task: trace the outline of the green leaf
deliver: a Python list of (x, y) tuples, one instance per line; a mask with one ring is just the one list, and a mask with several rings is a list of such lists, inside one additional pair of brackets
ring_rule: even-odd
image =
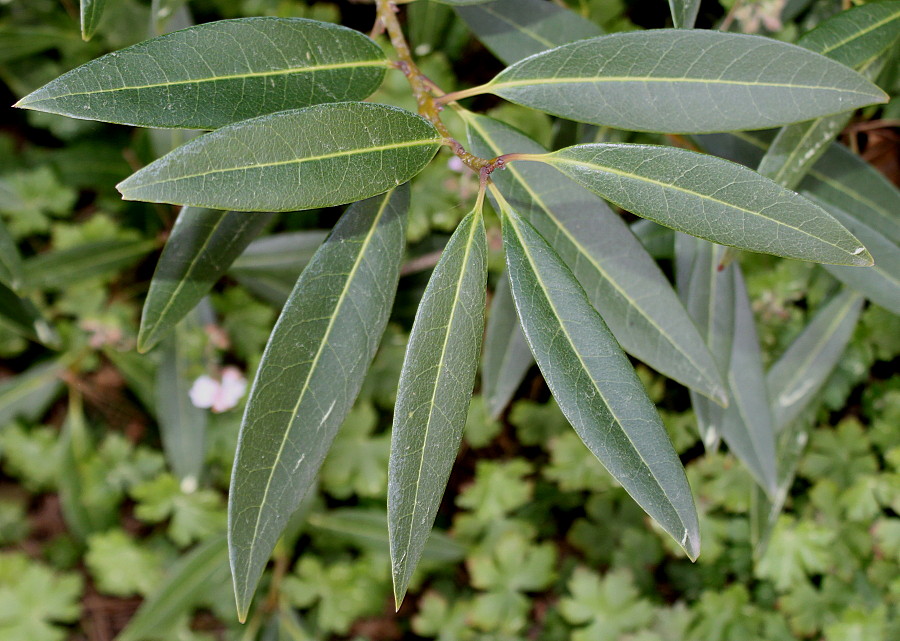
[(137, 503), (134, 514), (137, 518), (148, 523), (158, 523), (168, 519), (168, 537), (178, 545), (183, 547), (197, 541), (217, 535), (225, 525), (224, 507), (221, 494), (214, 490), (189, 488), (168, 473), (164, 473), (133, 488), (130, 493)]
[(347, 415), (322, 465), (319, 476), (321, 488), (330, 495), (341, 500), (350, 500), (354, 495), (360, 498), (384, 498), (388, 482), (388, 467), (390, 447), (390, 435), (386, 433), (374, 435), (373, 431), (378, 427), (378, 415), (371, 403), (360, 401)]
[(570, 623), (580, 627), (572, 635), (572, 641), (616, 641), (630, 636), (628, 632), (637, 632), (647, 629), (653, 621), (654, 611), (652, 604), (641, 596), (630, 574), (625, 570), (620, 569), (601, 577), (588, 569), (577, 567), (568, 583), (569, 596), (564, 597), (559, 604), (561, 615)]
[[(665, 276), (619, 216), (615, 215), (603, 201), (550, 167), (540, 163), (511, 163), (505, 172), (494, 172), (492, 179), (514, 209), (538, 230), (565, 262), (587, 293), (588, 297), (624, 349), (660, 372), (720, 402), (726, 402), (725, 386), (703, 341)], [(544, 153), (543, 147), (514, 129), (487, 118), (469, 117), (467, 121), (473, 152), (486, 157), (493, 157), (505, 152)]]
[(15, 332), (33, 340), (51, 345), (56, 345), (59, 339), (52, 327), (43, 318), (32, 302), (28, 299), (17, 295), (0, 281), (0, 325), (7, 327)]
[(35, 365), (19, 375), (0, 381), (0, 431), (11, 424), (15, 418), (21, 417), (31, 421), (38, 421), (62, 389), (63, 366), (57, 359)]
[(763, 37), (703, 30), (659, 30), (615, 34), (571, 43), (522, 60), (504, 70), (488, 84), (458, 93), (459, 97), (489, 93), (560, 117), (627, 130), (678, 133), (695, 133), (771, 127), (845, 111), (873, 103), (887, 102), (887, 94), (857, 73), (829, 59), (799, 47)]
[(504, 63), (512, 64), (529, 56), (569, 42), (601, 35), (603, 31), (592, 22), (566, 8), (544, 0), (497, 0), (470, 7), (459, 7), (456, 12), (483, 44)]
[(641, 145), (593, 144), (575, 146), (560, 150), (540, 159), (552, 165), (588, 189), (631, 212), (677, 230), (724, 245), (786, 257), (825, 263), (869, 266), (873, 259), (860, 242), (829, 214), (811, 202), (744, 167), (715, 157), (670, 147)]
[(432, 0), (439, 3), (456, 6), (460, 6), (482, 4), (492, 1), (490, 0)]
[(695, 23), (701, 2), (698, 0), (669, 0), (669, 4), (672, 16), (674, 27), (684, 29), (692, 29)]
[(523, 329), (547, 383), (563, 412), (587, 446), (646, 512), (679, 542), (691, 558), (697, 558), (700, 545), (697, 515), (683, 469), (654, 407), (626, 357), (572, 274), (537, 231), (498, 196), (503, 214), (503, 232), (510, 283)]
[(863, 299), (856, 293), (846, 287), (818, 311), (810, 322), (769, 370), (766, 377), (772, 408), (775, 429), (779, 432), (800, 415), (817, 394), (838, 363), (851, 337), (861, 311)]
[(157, 246), (156, 239), (114, 239), (85, 243), (70, 248), (47, 252), (27, 259), (24, 264), (26, 280), (30, 286), (36, 289), (63, 290), (74, 284), (93, 278), (105, 276), (130, 266), (137, 262)]
[(862, 269), (829, 265), (825, 267), (831, 274), (847, 285), (862, 293), (873, 302), (896, 314), (900, 314), (900, 246), (854, 216), (836, 206), (816, 198), (810, 193), (809, 197), (825, 209), (869, 246), (875, 262), (874, 266), (868, 269)]
[(23, 276), (23, 270), (21, 258), (16, 244), (2, 219), (0, 219), (0, 285), (4, 285), (14, 291), (19, 290), (24, 285)]
[(436, 516), (462, 437), (479, 358), (483, 333), (487, 270), (487, 242), (480, 204), (462, 220), (445, 248), (425, 290), (417, 311), (404, 361), (394, 413), (389, 469), (388, 514), (395, 599), (399, 608)]
[(0, 556), (0, 600), (3, 616), (0, 620), (0, 636), (6, 641), (63, 641), (68, 635), (68, 630), (53, 624), (58, 623), (76, 623), (81, 614), (80, 600), (83, 590), (83, 578), (77, 573), (59, 573), (19, 552), (2, 552)]
[(189, 313), (272, 218), (272, 214), (254, 214), (190, 208), (186, 207), (180, 212), (157, 265), (143, 308), (137, 350), (146, 352), (173, 329), (176, 324)]
[(107, 0), (80, 0), (81, 31), (83, 40), (90, 40), (94, 34), (100, 22)]
[(519, 324), (509, 286), (508, 278), (504, 274), (497, 282), (488, 317), (482, 369), (482, 392), (491, 418), (497, 418), (509, 403), (534, 361), (526, 340)]
[(228, 126), (193, 140), (141, 170), (116, 186), (126, 200), (141, 200), (245, 211), (290, 211), (343, 204), (382, 193), (412, 178), (427, 165), (441, 144), (441, 138), (432, 125), (420, 117), (401, 109), (379, 104), (349, 102), (319, 105), (304, 109), (281, 112)]
[(15, 106), (80, 118), (151, 127), (211, 129), (261, 115), (328, 102), (365, 99), (381, 84), (387, 63), (379, 47), (363, 35), (345, 27), (303, 19), (261, 17), (211, 22), (168, 34), (101, 57), (67, 73), (20, 100)]
[(206, 410), (194, 406), (189, 395), (192, 381), (188, 373), (192, 367), (201, 364), (202, 354), (196, 341), (192, 339), (196, 333), (191, 331), (199, 326), (195, 316), (177, 325), (172, 334), (165, 339), (162, 345), (160, 359), (156, 377), (156, 412), (163, 448), (171, 470), (188, 490), (196, 489), (200, 481), (204, 466), (206, 431), (208, 414)]
[(77, 32), (45, 25), (35, 26), (20, 23), (12, 24), (7, 23), (0, 27), (0, 63), (4, 63), (36, 54), (48, 49), (57, 48), (66, 48), (82, 44)]
[[(837, 14), (800, 39), (796, 44), (826, 56), (860, 72), (874, 81), (890, 58), (900, 34), (900, 2), (880, 2), (855, 7)], [(793, 190), (850, 119), (852, 111), (787, 126), (779, 131), (759, 166), (758, 172)]]
[(89, 539), (84, 561), (99, 592), (109, 595), (123, 597), (148, 594), (155, 589), (161, 579), (164, 560), (159, 550), (138, 541), (121, 529), (113, 529), (106, 532), (94, 534)]
[(229, 497), (229, 548), (239, 615), (246, 616), (257, 582), (288, 518), (312, 484), (338, 428), (353, 405), (385, 327), (394, 297), (404, 245), (408, 190), (406, 185), (385, 194), (350, 206), (299, 279), (271, 335), (253, 385), (241, 429)]
[(173, 565), (167, 576), (155, 590), (148, 595), (126, 627), (116, 638), (120, 641), (139, 641), (152, 637), (160, 630), (190, 611), (196, 605), (198, 597), (228, 579), (227, 541), (225, 536), (217, 536), (206, 541), (181, 558), (177, 564)]

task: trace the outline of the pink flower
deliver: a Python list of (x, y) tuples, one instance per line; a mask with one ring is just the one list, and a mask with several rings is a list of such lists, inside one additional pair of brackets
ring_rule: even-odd
[(194, 381), (189, 393), (192, 404), (199, 408), (208, 408), (215, 413), (220, 413), (234, 408), (246, 391), (247, 381), (239, 369), (233, 366), (227, 366), (222, 370), (221, 381), (206, 375), (201, 376)]

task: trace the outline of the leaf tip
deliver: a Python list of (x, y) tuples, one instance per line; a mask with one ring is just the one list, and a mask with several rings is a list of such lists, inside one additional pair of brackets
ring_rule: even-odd
[(699, 531), (689, 532), (686, 528), (683, 537), (681, 541), (681, 545), (688, 557), (693, 562), (695, 563), (700, 553), (700, 538)]

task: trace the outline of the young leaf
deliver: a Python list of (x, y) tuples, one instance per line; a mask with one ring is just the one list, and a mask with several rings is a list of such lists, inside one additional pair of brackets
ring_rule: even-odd
[(415, 318), (401, 373), (393, 423), (388, 488), (388, 518), (395, 600), (399, 609), (414, 570), (419, 561), (432, 526), (462, 437), (479, 358), (484, 324), (485, 293), (487, 273), (487, 240), (479, 201), (477, 208), (463, 219), (446, 246), (425, 290)]
[(700, 0), (669, 0), (669, 4), (673, 20), (674, 27), (684, 29), (692, 29), (696, 20), (700, 4)]
[(139, 171), (117, 186), (126, 200), (140, 200), (244, 211), (288, 211), (339, 205), (382, 193), (410, 179), (426, 166), (441, 145), (441, 138), (432, 125), (422, 118), (399, 108), (369, 103), (347, 102), (318, 105), (298, 110), (286, 111), (234, 124), (193, 140)]
[(24, 284), (22, 262), (18, 249), (5, 224), (0, 218), (0, 285), (4, 285), (14, 291), (21, 289)]
[(658, 522), (685, 550), (690, 558), (695, 559), (700, 551), (699, 527), (696, 512), (684, 471), (654, 406), (647, 396), (629, 361), (571, 273), (559, 257), (531, 225), (512, 210), (495, 189), (503, 214), (503, 231), (510, 284), (524, 332), (547, 383), (563, 412), (587, 446), (644, 510)]
[[(551, 167), (538, 163), (511, 163), (505, 172), (495, 172), (491, 178), (513, 207), (537, 229), (566, 263), (587, 292), (588, 297), (624, 349), (657, 370), (699, 392), (724, 403), (726, 399), (725, 386), (703, 341), (656, 262), (646, 253), (625, 224), (601, 199), (580, 187)], [(547, 150), (511, 127), (485, 117), (467, 117), (472, 149), (481, 156), (490, 157), (513, 151), (542, 154)]]
[(504, 70), (488, 84), (458, 93), (459, 97), (489, 93), (560, 117), (628, 130), (679, 133), (695, 133), (771, 127), (853, 109), (889, 99), (883, 91), (849, 68), (803, 48), (763, 37), (703, 30), (657, 30), (613, 34), (571, 43), (524, 59)]
[(837, 364), (851, 337), (862, 308), (863, 299), (851, 289), (845, 288), (820, 309), (802, 332), (768, 371), (766, 381), (771, 403), (775, 431), (780, 432), (803, 412), (824, 384)]
[(146, 352), (169, 332), (210, 290), (215, 283), (271, 219), (273, 214), (255, 214), (199, 209), (187, 207), (181, 210), (161, 255), (144, 304), (137, 344), (139, 351)]
[[(862, 5), (837, 14), (800, 39), (798, 45), (828, 57), (858, 71), (874, 81), (890, 57), (900, 35), (900, 1)], [(760, 173), (791, 189), (795, 188), (808, 170), (826, 150), (831, 142), (850, 120), (852, 112), (844, 113), (786, 126), (779, 131), (757, 169)]]
[(603, 32), (597, 25), (565, 7), (543, 0), (496, 0), (473, 6), (461, 6), (456, 9), (458, 15), (475, 34), (481, 42), (505, 64), (512, 64), (529, 56), (572, 41), (600, 36)]
[(872, 258), (860, 242), (830, 215), (811, 202), (744, 167), (715, 157), (670, 147), (625, 144), (593, 144), (565, 148), (540, 159), (552, 165), (588, 189), (631, 212), (677, 230), (720, 244), (786, 257), (825, 263), (868, 266), (872, 264)]
[(229, 496), (229, 549), (239, 616), (244, 620), (260, 576), (285, 524), (314, 480), (338, 429), (354, 402), (384, 330), (394, 298), (405, 239), (405, 222), (409, 199), (408, 186), (401, 186), (387, 193), (350, 206), (301, 275), (269, 339), (251, 391), (241, 429)]
[(482, 392), (491, 418), (497, 418), (509, 403), (534, 361), (526, 340), (517, 319), (514, 302), (509, 287), (508, 277), (504, 274), (497, 282), (488, 317), (482, 372)]
[(380, 86), (387, 64), (380, 48), (366, 36), (345, 27), (305, 19), (260, 17), (212, 22), (178, 31), (100, 57), (65, 74), (20, 100), (15, 106), (79, 118), (151, 127), (210, 129), (265, 114), (322, 103), (365, 99)]
[(80, 0), (80, 8), (81, 28), (82, 38), (86, 41), (91, 39), (95, 32), (102, 16), (107, 0)]

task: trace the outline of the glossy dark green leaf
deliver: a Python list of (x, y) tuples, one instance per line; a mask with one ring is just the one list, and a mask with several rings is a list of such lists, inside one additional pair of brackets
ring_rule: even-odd
[[(563, 259), (587, 292), (588, 297), (624, 349), (660, 372), (712, 398), (725, 402), (725, 386), (703, 341), (668, 281), (653, 259), (646, 253), (625, 224), (602, 200), (543, 163), (513, 162), (502, 172), (494, 172), (492, 179), (514, 209), (537, 229)], [(541, 154), (546, 149), (513, 128), (485, 117), (467, 117), (472, 151), (486, 158), (513, 151)]]
[(565, 118), (628, 130), (679, 133), (694, 133), (771, 127), (845, 111), (888, 100), (883, 91), (857, 73), (825, 57), (797, 46), (762, 37), (702, 30), (665, 29), (614, 34), (575, 42), (529, 57), (507, 68), (488, 84), (460, 93), (464, 96), (490, 92), (508, 100)]
[[(308, 518), (308, 522), (313, 528), (351, 543), (359, 547), (365, 548), (381, 554), (389, 555), (389, 535), (387, 513), (382, 510), (358, 508), (338, 508), (312, 514)], [(422, 552), (422, 560), (449, 563), (461, 562), (465, 557), (466, 548), (440, 530), (433, 530), (430, 535)]]
[(46, 322), (30, 299), (19, 296), (0, 281), (0, 324), (27, 338), (53, 346), (58, 342), (58, 337), (50, 325)]
[(647, 396), (629, 361), (570, 271), (538, 232), (501, 199), (504, 242), (511, 288), (525, 334), (548, 385), (564, 414), (586, 445), (645, 511), (657, 521), (685, 550), (690, 558), (696, 558), (700, 549), (700, 537), (696, 511), (683, 469), (653, 404)]
[(125, 200), (140, 200), (244, 211), (290, 211), (343, 204), (382, 193), (412, 178), (427, 165), (441, 144), (441, 138), (432, 125), (422, 118), (405, 110), (380, 104), (348, 102), (313, 106), (305, 109), (282, 112), (234, 124), (195, 139), (149, 165), (118, 185)]
[(116, 239), (91, 242), (65, 249), (48, 252), (27, 259), (24, 264), (25, 277), (30, 287), (41, 289), (59, 290), (91, 278), (104, 276), (133, 265), (149, 253), (158, 245), (154, 239), (142, 239), (132, 240)]
[(623, 144), (594, 144), (566, 148), (548, 155), (544, 160), (587, 188), (630, 212), (677, 230), (723, 245), (815, 262), (856, 265), (872, 265), (872, 260), (864, 246), (836, 220), (813, 203), (742, 166), (708, 155), (670, 147)]
[(673, 21), (673, 25), (677, 28), (686, 29), (692, 29), (696, 20), (700, 5), (700, 0), (669, 0), (669, 4)]
[(849, 288), (845, 288), (820, 309), (801, 333), (768, 371), (766, 378), (772, 409), (775, 430), (780, 432), (803, 412), (820, 390), (838, 363), (851, 337), (861, 312), (863, 301), (861, 296)]
[(141, 605), (124, 630), (116, 637), (118, 641), (141, 641), (155, 637), (160, 629), (165, 629), (194, 608), (202, 596), (207, 594), (217, 586), (227, 580), (228, 570), (227, 541), (225, 536), (216, 536), (202, 543), (185, 555), (171, 568), (162, 584)]
[[(868, 78), (874, 80), (892, 56), (900, 34), (900, 1), (872, 3), (856, 7), (837, 14), (800, 39), (797, 44), (817, 53), (824, 55), (862, 73)], [(758, 172), (787, 187), (793, 189), (851, 119), (852, 111), (786, 126), (779, 131), (759, 165)]]
[(80, 14), (82, 39), (89, 40), (93, 36), (98, 26), (107, 2), (107, 0), (80, 0)]
[(31, 421), (38, 421), (63, 388), (62, 376), (64, 372), (62, 363), (56, 359), (35, 365), (19, 375), (0, 381), (0, 430), (9, 425), (15, 418), (22, 418)]
[(388, 520), (395, 599), (398, 609), (428, 538), (462, 438), (480, 354), (484, 323), (487, 270), (487, 242), (480, 206), (462, 220), (444, 250), (426, 288), (416, 314), (401, 372), (392, 430), (388, 486)]
[(502, 61), (507, 64), (512, 64), (529, 56), (566, 43), (601, 35), (603, 31), (595, 24), (572, 11), (554, 3), (543, 0), (497, 0), (467, 7), (459, 7), (456, 12), (483, 44)]
[(380, 48), (364, 35), (344, 27), (305, 19), (261, 17), (211, 22), (168, 34), (98, 58), (67, 73), (20, 100), (15, 106), (81, 118), (142, 126), (209, 129), (266, 114), (321, 103), (364, 99), (380, 86), (387, 64)]
[(179, 321), (187, 315), (208, 292), (229, 267), (272, 218), (272, 214), (231, 212), (186, 207), (180, 212), (157, 265), (143, 308), (140, 330), (137, 343), (139, 351), (145, 352), (170, 332)]
[(195, 370), (201, 355), (191, 342), (190, 329), (196, 326), (195, 315), (191, 315), (176, 325), (171, 333), (161, 343), (159, 364), (156, 377), (156, 413), (163, 449), (170, 469), (188, 492), (198, 486), (203, 472), (206, 442), (207, 410), (193, 406), (189, 393), (194, 379), (189, 375), (193, 365)]
[(21, 258), (18, 249), (5, 224), (0, 218), (0, 283), (13, 290), (20, 290), (24, 284), (23, 279), (23, 270)]
[(482, 391), (489, 414), (493, 419), (499, 417), (514, 395), (534, 361), (533, 357), (519, 323), (509, 286), (508, 279), (505, 274), (498, 280), (489, 311), (484, 349), (482, 375)]
[(300, 277), (270, 337), (252, 388), (242, 424), (229, 496), (229, 548), (239, 615), (246, 616), (257, 582), (288, 519), (311, 486), (339, 427), (353, 404), (386, 325), (395, 293), (404, 246), (409, 187), (403, 186), (377, 197), (353, 205), (347, 210)]

